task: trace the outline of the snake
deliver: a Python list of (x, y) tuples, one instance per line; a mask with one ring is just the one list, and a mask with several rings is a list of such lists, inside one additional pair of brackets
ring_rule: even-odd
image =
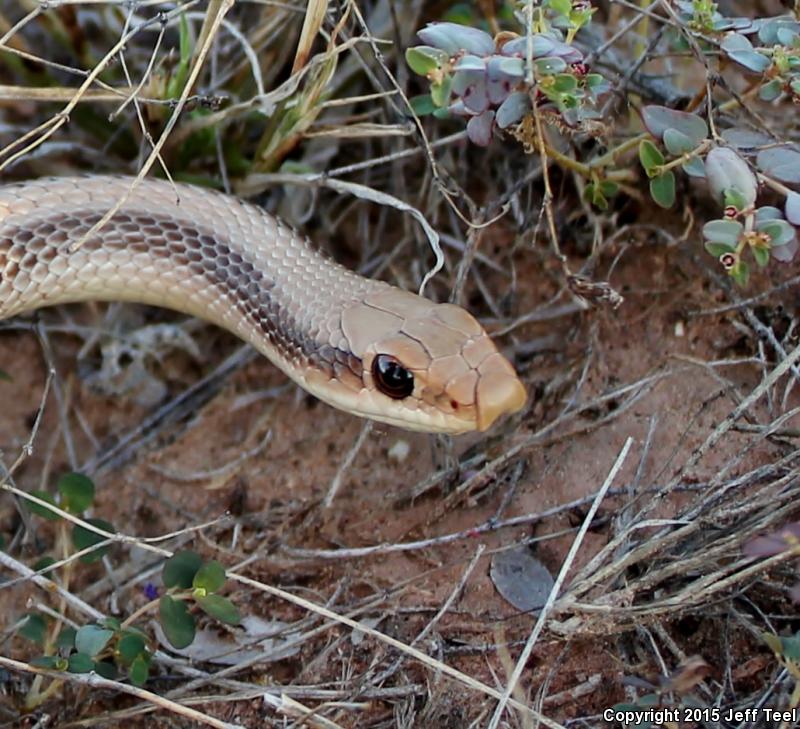
[(51, 177), (0, 185), (0, 320), (52, 305), (92, 301), (125, 301), (164, 307), (220, 325), (256, 348), (301, 387), (324, 402), (352, 414), (410, 430), (452, 434), (486, 430), (502, 416), (519, 411), (526, 403), (527, 393), (514, 368), (472, 314), (452, 303), (437, 303), (384, 282), (359, 275), (317, 250), (305, 237), (261, 207), (212, 189), (159, 179), (91, 175)]

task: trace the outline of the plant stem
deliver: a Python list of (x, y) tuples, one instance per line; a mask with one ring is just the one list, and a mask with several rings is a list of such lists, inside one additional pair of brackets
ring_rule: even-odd
[(689, 161), (693, 158), (702, 155), (712, 144), (711, 140), (707, 139), (694, 149), (682, 155), (674, 160), (659, 167), (660, 173), (670, 170), (683, 164)]
[(589, 164), (590, 168), (595, 169), (607, 166), (615, 162), (617, 157), (638, 146), (641, 141), (650, 138), (650, 133), (644, 132), (629, 139), (618, 146), (610, 150), (603, 155), (592, 160)]
[(785, 185), (762, 173), (756, 173), (758, 180), (773, 190), (785, 196), (789, 195), (794, 191)]
[(125, 628), (131, 625), (141, 616), (159, 603), (160, 597), (150, 601), (138, 609), (122, 622), (120, 627)]

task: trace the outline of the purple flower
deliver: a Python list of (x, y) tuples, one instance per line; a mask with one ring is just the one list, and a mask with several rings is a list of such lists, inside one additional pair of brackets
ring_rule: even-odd
[(156, 599), (159, 593), (157, 588), (152, 582), (147, 582), (144, 586), (143, 591), (146, 598), (151, 601)]

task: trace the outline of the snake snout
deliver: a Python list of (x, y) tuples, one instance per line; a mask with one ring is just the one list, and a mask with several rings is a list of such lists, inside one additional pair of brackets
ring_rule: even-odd
[(480, 367), (480, 376), (477, 386), (476, 398), (477, 426), (480, 431), (485, 431), (501, 416), (517, 412), (525, 405), (527, 398), (526, 390), (508, 361), (498, 352), (487, 358)]

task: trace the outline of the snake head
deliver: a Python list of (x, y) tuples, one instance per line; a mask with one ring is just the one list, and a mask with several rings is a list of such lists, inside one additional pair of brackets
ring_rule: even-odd
[(388, 287), (370, 294), (341, 312), (341, 330), (353, 355), (361, 361), (361, 387), (355, 402), (351, 400), (347, 406), (362, 416), (414, 430), (453, 433), (488, 429), (500, 416), (521, 410), (526, 401), (526, 391), (508, 360), (502, 355), (477, 321), (463, 309), (451, 304), (437, 304), (410, 293)]

